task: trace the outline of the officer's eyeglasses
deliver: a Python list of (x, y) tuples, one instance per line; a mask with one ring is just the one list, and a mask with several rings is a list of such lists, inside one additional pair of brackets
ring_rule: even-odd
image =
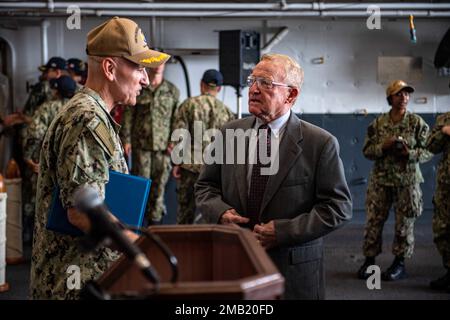
[(265, 78), (259, 77), (249, 76), (247, 79), (246, 83), (248, 87), (251, 87), (256, 81), (258, 88), (268, 89), (268, 90), (273, 88), (274, 86), (278, 86), (287, 87), (291, 88), (292, 86), (283, 83), (275, 82), (271, 80)]

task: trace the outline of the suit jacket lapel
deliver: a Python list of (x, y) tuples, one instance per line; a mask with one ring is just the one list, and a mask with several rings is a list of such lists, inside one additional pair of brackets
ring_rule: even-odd
[(302, 152), (302, 149), (299, 143), (303, 138), (300, 119), (292, 112), (287, 124), (286, 130), (280, 144), (279, 151), (279, 165), (278, 172), (275, 174), (270, 176), (267, 183), (260, 211), (260, 215), (262, 213), (279, 188), (288, 173)]
[[(248, 185), (247, 180), (247, 170), (248, 164), (247, 166), (248, 151), (249, 139), (245, 139), (245, 155), (246, 159), (245, 164), (237, 164), (236, 157), (236, 153), (235, 156), (234, 169), (235, 179), (239, 193), (240, 200), (244, 214), (247, 210)], [(256, 119), (253, 115), (249, 117), (244, 119), (244, 122), (241, 128), (245, 131), (249, 129), (253, 128)], [(242, 152), (242, 150), (235, 150), (238, 152)]]

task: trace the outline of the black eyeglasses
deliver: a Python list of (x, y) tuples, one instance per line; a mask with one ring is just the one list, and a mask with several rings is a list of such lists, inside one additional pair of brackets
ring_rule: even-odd
[(249, 76), (247, 79), (246, 83), (248, 87), (250, 87), (256, 82), (258, 87), (260, 88), (267, 89), (271, 89), (275, 86), (289, 87), (293, 87), (291, 86), (283, 83), (275, 82), (273, 81), (265, 78), (259, 77)]

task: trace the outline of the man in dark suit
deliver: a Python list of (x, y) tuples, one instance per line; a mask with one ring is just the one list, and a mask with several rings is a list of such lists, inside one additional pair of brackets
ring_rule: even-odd
[[(196, 185), (196, 201), (200, 212), (208, 223), (239, 224), (252, 230), (260, 244), (265, 248), (285, 279), (285, 299), (323, 299), (325, 294), (323, 266), (322, 237), (348, 221), (352, 215), (351, 196), (345, 179), (343, 166), (339, 154), (339, 146), (336, 138), (326, 131), (299, 119), (291, 110), (299, 94), (303, 79), (303, 70), (292, 58), (279, 54), (263, 55), (248, 80), (249, 90), (249, 110), (253, 116), (228, 123), (222, 129), (223, 136), (240, 128), (245, 131), (253, 129), (244, 145), (236, 148), (234, 153), (245, 152), (249, 160), (244, 164), (224, 162), (204, 165)], [(278, 166), (271, 167), (270, 173), (263, 173), (264, 166), (261, 151), (265, 146), (272, 165), (276, 161)], [(227, 158), (228, 147), (223, 153), (223, 159)], [(257, 139), (256, 148), (251, 139)], [(279, 145), (279, 151), (271, 147)], [(227, 136), (226, 143), (231, 141)]]

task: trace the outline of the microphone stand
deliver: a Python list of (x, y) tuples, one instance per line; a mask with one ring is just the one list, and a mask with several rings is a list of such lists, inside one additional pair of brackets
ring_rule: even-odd
[[(81, 292), (82, 299), (91, 300), (100, 300), (123, 299), (138, 299), (136, 300), (146, 299), (158, 293), (159, 289), (159, 278), (155, 272), (152, 280), (157, 278), (157, 281), (152, 281), (155, 285), (154, 293), (145, 296), (141, 296), (130, 294), (121, 294), (112, 296), (102, 290), (95, 281), (88, 281)], [(177, 283), (179, 274), (178, 267), (178, 260), (172, 252), (158, 235), (153, 234), (148, 230), (144, 228), (139, 228), (118, 222), (121, 229), (127, 229), (135, 232), (139, 232), (154, 242), (160, 249), (169, 262), (172, 270), (171, 283)], [(96, 247), (98, 243), (106, 238), (103, 231), (103, 235), (101, 235), (102, 232), (93, 228), (91, 232), (85, 237), (80, 240), (80, 243), (85, 250), (91, 250)], [(143, 274), (148, 278), (149, 275)]]
[(168, 247), (161, 239), (158, 235), (151, 233), (148, 229), (142, 228), (137, 228), (133, 226), (128, 225), (124, 225), (124, 227), (132, 231), (142, 232), (145, 236), (153, 241), (161, 250), (167, 259), (171, 267), (172, 271), (172, 276), (170, 281), (175, 284), (178, 280), (179, 272), (178, 265), (178, 261), (176, 257)]

